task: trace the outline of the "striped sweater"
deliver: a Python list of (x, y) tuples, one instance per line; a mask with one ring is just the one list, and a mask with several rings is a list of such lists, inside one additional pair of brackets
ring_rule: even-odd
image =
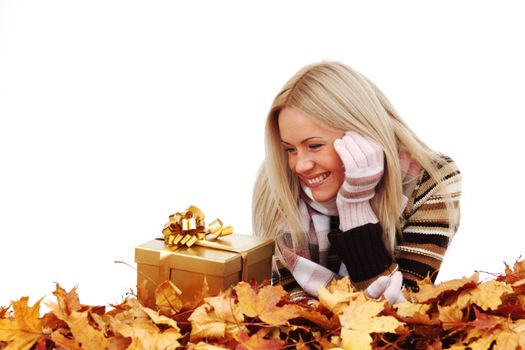
[[(440, 170), (440, 180), (436, 182), (422, 169), (416, 183), (412, 185), (406, 206), (401, 216), (401, 230), (397, 233), (394, 257), (389, 253), (382, 241), (382, 232), (379, 224), (367, 224), (342, 233), (338, 228), (339, 224), (337, 217), (331, 217), (331, 231), (328, 235), (331, 246), (327, 265), (332, 271), (337, 272), (341, 261), (347, 266), (350, 279), (356, 288), (363, 289), (380, 276), (389, 274), (397, 269), (402, 272), (405, 286), (417, 290), (417, 281), (429, 276), (434, 282), (439, 271), (445, 252), (455, 233), (459, 222), (459, 199), (461, 191), (461, 175), (452, 159), (444, 156), (446, 163)], [(298, 285), (289, 271), (278, 264), (278, 268), (272, 276), (272, 284), (282, 284), (290, 293), (293, 300), (308, 296)], [(451, 211), (454, 222), (450, 222), (447, 204)]]

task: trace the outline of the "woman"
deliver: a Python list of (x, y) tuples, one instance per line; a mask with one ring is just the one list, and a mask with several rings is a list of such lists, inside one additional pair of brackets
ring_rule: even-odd
[(273, 282), (283, 284), (295, 300), (311, 295), (316, 296), (318, 287), (347, 274), (357, 289), (364, 289), (372, 297), (384, 296), (392, 303), (403, 301), (402, 285), (417, 289), (417, 281), (429, 276), (434, 282), (446, 250), (457, 229), (459, 222), (460, 173), (451, 159), (427, 147), (400, 118), (391, 104), (378, 88), (364, 76), (349, 67), (337, 62), (325, 62), (306, 66), (290, 79), (276, 97), (267, 118), (266, 129), (266, 155), (255, 184), (253, 200), (253, 223), (255, 236), (272, 237), (277, 241)]

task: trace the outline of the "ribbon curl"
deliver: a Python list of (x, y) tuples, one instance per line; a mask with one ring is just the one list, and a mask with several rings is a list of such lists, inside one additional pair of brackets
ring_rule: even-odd
[(201, 245), (205, 245), (206, 241), (206, 236), (210, 234), (217, 238), (229, 235), (233, 233), (233, 226), (224, 226), (221, 220), (217, 219), (210, 223), (207, 229), (205, 226), (204, 215), (200, 209), (194, 206), (190, 206), (182, 213), (178, 212), (169, 216), (169, 221), (164, 226), (162, 231), (164, 238), (165, 244), (170, 247), (178, 247), (185, 246), (190, 247), (195, 244)]

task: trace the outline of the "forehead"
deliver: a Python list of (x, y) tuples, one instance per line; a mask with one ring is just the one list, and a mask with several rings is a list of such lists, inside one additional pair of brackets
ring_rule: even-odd
[(281, 140), (290, 143), (301, 142), (307, 138), (316, 137), (331, 139), (340, 137), (344, 134), (341, 130), (332, 128), (316, 120), (312, 117), (301, 110), (291, 107), (282, 109), (278, 116), (278, 123)]

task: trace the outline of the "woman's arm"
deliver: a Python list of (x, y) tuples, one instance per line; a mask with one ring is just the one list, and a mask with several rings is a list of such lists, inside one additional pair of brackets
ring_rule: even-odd
[[(461, 175), (452, 159), (444, 157), (447, 163), (440, 169), (440, 178), (437, 182), (424, 172), (420, 181), (409, 201), (403, 215), (402, 233), (401, 238), (396, 247), (395, 259), (404, 277), (404, 285), (413, 288), (417, 288), (416, 281), (425, 278), (428, 274), (433, 282), (435, 281), (445, 253), (457, 229), (459, 222), (460, 211), (459, 200), (461, 192)], [(450, 213), (446, 211), (448, 206)]]

